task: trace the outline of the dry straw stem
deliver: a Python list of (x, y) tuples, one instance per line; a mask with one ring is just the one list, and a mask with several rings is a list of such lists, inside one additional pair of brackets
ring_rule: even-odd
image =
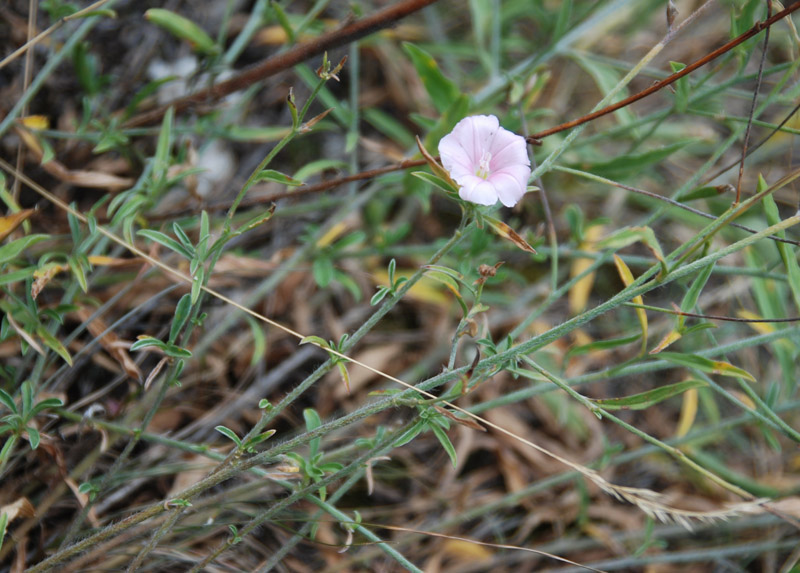
[[(440, 402), (480, 423), (546, 455), (575, 470), (607, 492), (636, 504), (644, 511), (660, 519), (671, 519), (683, 524), (693, 515), (657, 502), (659, 493), (633, 488), (620, 488), (606, 481), (593, 470), (556, 454), (502, 427), (447, 401)], [(721, 250), (676, 270), (663, 280), (661, 285), (693, 272), (698, 265), (704, 266), (732, 252), (800, 222), (799, 214)], [(192, 278), (156, 259), (101, 226), (96, 226), (99, 232), (143, 259), (187, 284), (192, 284)], [(617, 304), (640, 293), (655, 287), (651, 284), (642, 284), (647, 277), (646, 273), (635, 283), (590, 313), (567, 322), (564, 326), (569, 325), (577, 319), (586, 322), (613, 304)], [(0, 159), (0, 167), (20, 178), (23, 182), (55, 205), (86, 223), (86, 217), (50, 193), (5, 162)], [(216, 298), (231, 305), (255, 318), (302, 340), (305, 336), (269, 318), (243, 306), (213, 289), (203, 287), (204, 291)], [(366, 364), (329, 348), (324, 350), (430, 399), (439, 400), (436, 396)], [(689, 460), (684, 456), (678, 457), (719, 485), (747, 499), (751, 503), (762, 503), (743, 490)], [(730, 210), (727, 219), (736, 216), (768, 192), (773, 192), (779, 185), (774, 186)], [(715, 519), (741, 512), (741, 507), (711, 514), (708, 519)], [(234, 469), (227, 469), (208, 477), (216, 483), (227, 478)], [(513, 353), (516, 349), (510, 349), (503, 354), (493, 357), (495, 361), (505, 354)], [(783, 178), (782, 184), (793, 179)], [(140, 523), (138, 519), (129, 524)]]
[(88, 14), (99, 9), (113, 0), (98, 0), (92, 4), (70, 15), (63, 17), (46, 29), (28, 41), (6, 57), (0, 63), (0, 70), (4, 67), (29, 50), (49, 36), (59, 28), (69, 21), (85, 17)]

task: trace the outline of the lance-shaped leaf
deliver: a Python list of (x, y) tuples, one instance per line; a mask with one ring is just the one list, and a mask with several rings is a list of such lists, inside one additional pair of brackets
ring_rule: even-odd
[(12, 232), (23, 222), (34, 213), (34, 209), (26, 209), (6, 216), (0, 217), (0, 241), (4, 240), (8, 235)]
[(404, 51), (408, 54), (425, 88), (438, 111), (443, 112), (461, 95), (457, 86), (442, 73), (436, 61), (429, 53), (413, 44), (406, 42), (403, 46)]
[(448, 171), (444, 169), (428, 151), (423, 143), (417, 135), (416, 140), (419, 150), (435, 175), (439, 178), (446, 182), (447, 185), (457, 190), (459, 186), (451, 178)]
[(640, 227), (629, 227), (621, 229), (602, 240), (597, 243), (597, 249), (610, 249), (616, 251), (637, 242), (641, 242), (648, 247), (662, 266), (662, 274), (666, 274), (667, 270), (664, 260), (663, 252), (652, 228), (645, 226)]
[(164, 29), (177, 38), (187, 42), (197, 52), (209, 55), (217, 53), (219, 49), (217, 45), (205, 31), (192, 21), (169, 10), (157, 8), (153, 8), (145, 11), (145, 18), (154, 24)]
[(663, 352), (659, 354), (659, 358), (663, 359), (676, 364), (690, 368), (694, 368), (706, 373), (717, 374), (726, 376), (746, 379), (753, 382), (757, 381), (751, 374), (744, 370), (724, 361), (717, 361), (704, 357), (695, 355), (667, 352)]
[(524, 251), (535, 254), (537, 252), (528, 243), (507, 224), (499, 220), (492, 217), (484, 216), (483, 218), (489, 225), (496, 234), (505, 239), (512, 242), (517, 247)]
[(607, 410), (616, 410), (627, 409), (638, 410), (645, 409), (669, 398), (680, 394), (688, 390), (706, 385), (706, 383), (698, 380), (690, 380), (665, 386), (641, 393), (619, 398), (596, 400), (591, 401)]

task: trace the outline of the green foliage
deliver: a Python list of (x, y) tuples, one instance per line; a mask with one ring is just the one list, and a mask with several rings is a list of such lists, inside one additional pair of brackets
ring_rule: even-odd
[(57, 398), (46, 398), (37, 402), (35, 398), (35, 390), (33, 384), (27, 380), (20, 386), (21, 402), (19, 407), (12, 396), (0, 387), (0, 402), (9, 412), (0, 419), (0, 436), (8, 435), (0, 452), (0, 474), (8, 462), (17, 441), (26, 436), (32, 450), (36, 450), (40, 443), (41, 438), (38, 428), (32, 423), (34, 418), (46, 410), (63, 406), (63, 402)]
[(157, 26), (162, 28), (175, 37), (188, 43), (197, 52), (207, 55), (214, 55), (219, 52), (219, 48), (207, 33), (196, 24), (187, 18), (168, 10), (156, 8), (152, 8), (145, 12), (145, 18)]
[[(318, 483), (329, 473), (334, 473), (344, 468), (340, 462), (324, 461), (324, 452), (320, 450), (321, 438), (317, 437), (310, 440), (308, 454), (304, 455), (294, 452), (288, 452), (285, 456), (298, 467), (302, 480), (301, 484), (305, 486), (311, 483)], [(322, 422), (317, 412), (313, 409), (308, 408), (303, 411), (307, 432), (312, 432), (321, 426)], [(318, 491), (319, 497), (324, 501), (327, 495), (327, 486), (321, 486)]]
[[(457, 560), (450, 545), (405, 542), (402, 534), (379, 526), (417, 524), (482, 543), (523, 539), (541, 545), (551, 528), (524, 529), (517, 513), (539, 503), (546, 518), (554, 499), (578, 501), (556, 524), (576, 545), (568, 557), (589, 568), (615, 557), (640, 570), (692, 548), (689, 558), (747, 568), (754, 559), (786, 560), (796, 544), (766, 501), (748, 506), (722, 538), (710, 514), (699, 514), (702, 535), (680, 535), (657, 519), (691, 520), (658, 493), (677, 490), (729, 517), (718, 492), (789, 497), (795, 492), (746, 460), (767, 459), (772, 473), (790, 476), (797, 442), (797, 376), (800, 299), (792, 108), (799, 95), (795, 33), (784, 21), (772, 28), (761, 91), (754, 94), (763, 33), (641, 102), (538, 140), (528, 147), (534, 170), (524, 201), (512, 209), (468, 205), (434, 157), (438, 141), (468, 114), (495, 114), (506, 128), (526, 136), (574, 119), (651, 85), (719, 46), (766, 16), (760, 0), (728, 0), (724, 10), (679, 15), (687, 31), (667, 37), (670, 62), (659, 54), (666, 25), (648, 3), (618, 0), (591, 3), (472, 0), (461, 5), (436, 3), (392, 28), (338, 44), (328, 39), (376, 12), (371, 6), (267, 1), (219, 3), (219, 10), (127, 6), (117, 22), (109, 9), (74, 15), (78, 3), (46, 0), (39, 4), (55, 26), (28, 47), (36, 65), (4, 59), (3, 73), (24, 90), (0, 122), (3, 149), (20, 149), (20, 160), (1, 167), (0, 318), (0, 467), (9, 500), (30, 498), (34, 524), (48, 524), (42, 547), (18, 547), (34, 571), (97, 566), (87, 561), (105, 543), (131, 558), (128, 569), (172, 570), (187, 547), (197, 570), (221, 565), (246, 570), (281, 568), (302, 553), (294, 547), (329, 523), (324, 541), (351, 550), (364, 570), (380, 566), (414, 571), (436, 559)], [(168, 63), (191, 50), (199, 65), (153, 81), (145, 72), (156, 55)], [(741, 155), (751, 100), (756, 102), (738, 205), (732, 205), (738, 167), (721, 169)], [(511, 562), (530, 570), (523, 552), (475, 552), (486, 571)], [(131, 181), (121, 188), (82, 187), (100, 173)], [(606, 492), (629, 501), (601, 524)], [(168, 87), (194, 94), (166, 109), (158, 110)], [(310, 569), (324, 567), (322, 546), (302, 554)], [(81, 484), (63, 497), (52, 479), (68, 476)], [(614, 528), (643, 518), (643, 528), (633, 539)], [(131, 47), (128, 39), (155, 33), (165, 42)], [(6, 510), (0, 512), (0, 536), (19, 525)], [(588, 310), (573, 310), (567, 298), (582, 288)], [(214, 298), (216, 291), (252, 310), (244, 314)], [(217, 161), (234, 161), (206, 192)], [(237, 92), (213, 91), (236, 74)], [(324, 352), (297, 352), (297, 340)], [(325, 48), (350, 59), (331, 63)], [(628, 272), (620, 283), (613, 255)], [(0, 560), (14, 559), (5, 543)], [(281, 72), (253, 80), (263, 69)], [(148, 392), (158, 375), (166, 383)]]
[(439, 407), (433, 405), (423, 404), (416, 404), (418, 418), (416, 422), (396, 439), (393, 444), (394, 447), (398, 448), (409, 443), (421, 434), (428, 431), (432, 432), (450, 459), (453, 467), (457, 467), (457, 456), (455, 448), (449, 438), (446, 431), (450, 429), (450, 420), (442, 411)]
[(704, 382), (696, 380), (690, 380), (682, 382), (667, 385), (648, 391), (629, 396), (619, 398), (601, 399), (593, 400), (593, 402), (606, 410), (630, 409), (635, 410), (645, 409), (655, 405), (671, 397), (679, 395), (688, 390), (702, 387), (707, 385)]

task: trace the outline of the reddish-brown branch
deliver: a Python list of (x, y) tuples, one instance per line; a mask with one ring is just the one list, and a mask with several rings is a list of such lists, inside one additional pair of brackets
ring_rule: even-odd
[[(426, 164), (425, 160), (407, 160), (394, 164), (345, 176), (295, 188), (265, 196), (246, 199), (241, 204), (241, 208), (269, 203), (288, 197), (297, 197), (308, 194), (323, 192), (348, 183), (368, 180), (384, 174), (421, 166)], [(227, 201), (203, 206), (205, 210), (210, 212), (228, 209), (231, 203)], [(181, 214), (174, 212), (155, 214), (149, 220), (168, 220)], [(195, 210), (194, 206), (191, 210)]]
[[(763, 73), (769, 44), (770, 32), (770, 28), (766, 28), (761, 57), (759, 64), (757, 78), (749, 111), (747, 123), (743, 141), (736, 190), (735, 204), (740, 203), (741, 189), (744, 173), (744, 166), (747, 153), (754, 116), (763, 77)], [(772, 0), (766, 0), (767, 16), (772, 16)]]
[(438, 0), (404, 0), (379, 11), (370, 16), (360, 19), (308, 42), (300, 44), (280, 54), (275, 55), (227, 80), (184, 97), (179, 98), (154, 110), (137, 115), (125, 123), (126, 128), (152, 124), (161, 120), (169, 107), (179, 113), (195, 105), (217, 100), (292, 67), (315, 56), (357, 40), (392, 25), (397, 21), (437, 1)]
[(660, 90), (731, 50), (792, 13), (800, 8), (800, 1), (795, 1), (789, 6), (764, 21), (756, 23), (752, 28), (700, 59), (666, 78), (655, 83), (650, 87), (616, 103), (576, 119), (525, 137), (529, 143), (535, 143), (543, 138), (578, 126), (619, 110)]
[(661, 309), (663, 312), (680, 316), (709, 320), (746, 323), (785, 323), (800, 322), (800, 317), (782, 318), (745, 318), (725, 316), (700, 314), (683, 311), (673, 303), (673, 310), (665, 309)]

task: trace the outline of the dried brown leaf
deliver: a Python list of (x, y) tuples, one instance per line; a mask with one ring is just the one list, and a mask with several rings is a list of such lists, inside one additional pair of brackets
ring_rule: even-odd
[[(87, 328), (94, 337), (100, 337), (100, 344), (106, 351), (120, 366), (127, 375), (138, 382), (141, 382), (142, 378), (141, 370), (131, 358), (127, 349), (128, 344), (124, 342), (112, 331), (106, 332), (108, 328), (107, 324), (99, 317), (96, 317), (87, 324)], [(82, 322), (88, 322), (92, 312), (88, 309), (82, 306), (75, 313)]]

